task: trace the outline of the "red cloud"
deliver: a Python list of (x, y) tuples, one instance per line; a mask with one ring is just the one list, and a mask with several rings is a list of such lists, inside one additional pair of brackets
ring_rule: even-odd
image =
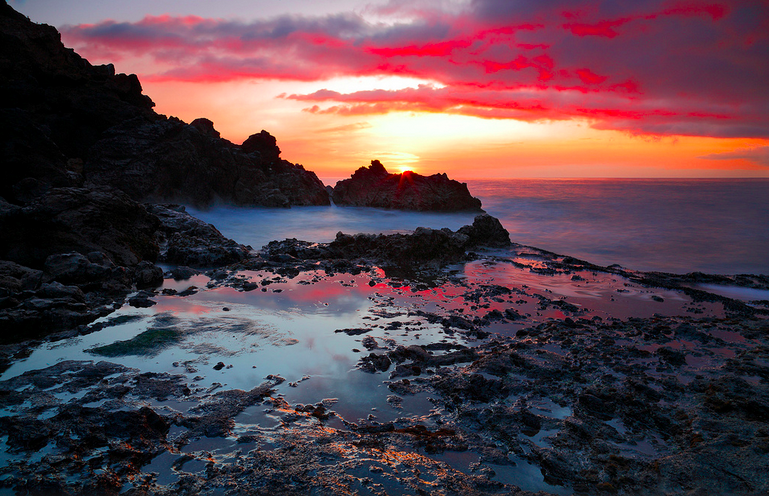
[(609, 78), (606, 76), (600, 76), (594, 73), (588, 68), (582, 68), (575, 71), (581, 80), (586, 84), (599, 84), (604, 82)]
[(615, 28), (623, 25), (631, 21), (631, 18), (625, 18), (611, 21), (600, 21), (594, 24), (580, 23), (566, 23), (563, 27), (569, 30), (576, 36), (597, 36), (609, 38), (613, 38), (619, 35), (619, 33)]
[(404, 75), (438, 83), (443, 89), (430, 86), (396, 92), (319, 93), (290, 97), (315, 103), (307, 111), (318, 113), (367, 114), (406, 110), (458, 113), (486, 118), (505, 118), (529, 120), (587, 118), (596, 128), (619, 129), (641, 133), (760, 137), (769, 137), (769, 35), (769, 6), (766, 2), (641, 0), (624, 3), (555, 0), (541, 1), (474, 0), (465, 12), (450, 15), (435, 11), (409, 10), (414, 20), (393, 25), (367, 23), (361, 16), (289, 17), (244, 22), (194, 17), (155, 16), (133, 23), (108, 22), (62, 28), (63, 39), (88, 57), (151, 57), (159, 68), (154, 74), (141, 74), (142, 79), (194, 81), (224, 81), (244, 78), (317, 81), (343, 76)]
[(455, 50), (469, 47), (472, 43), (468, 40), (452, 40), (450, 41), (435, 43), (430, 43), (420, 46), (413, 45), (404, 47), (390, 48), (384, 47), (380, 48), (372, 47), (365, 49), (369, 53), (387, 58), (396, 57), (408, 57), (412, 56), (421, 57), (427, 56), (432, 57), (446, 57), (451, 55)]

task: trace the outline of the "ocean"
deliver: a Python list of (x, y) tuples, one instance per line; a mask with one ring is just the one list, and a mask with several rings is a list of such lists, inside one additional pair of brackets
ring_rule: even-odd
[[(697, 271), (716, 274), (769, 274), (769, 179), (579, 179), (547, 180), (518, 179), (514, 180), (467, 180), (471, 194), (482, 199), (484, 210), (501, 220), (514, 242), (568, 255), (601, 265), (619, 264), (627, 269), (684, 273)], [(192, 214), (215, 225), (223, 234), (256, 249), (275, 239), (296, 238), (309, 241), (330, 242), (339, 230), (346, 233), (383, 233), (406, 232), (420, 226), (456, 229), (473, 221), (473, 213), (424, 213), (349, 207), (296, 207), (289, 209), (245, 208), (218, 206), (205, 211), (190, 209)]]

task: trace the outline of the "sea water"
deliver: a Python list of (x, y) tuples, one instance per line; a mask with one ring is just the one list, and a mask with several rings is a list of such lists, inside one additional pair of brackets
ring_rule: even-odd
[[(540, 180), (523, 179), (519, 180), (467, 180), (470, 193), (482, 200), (484, 210), (500, 219), (514, 242), (568, 255), (601, 265), (619, 264), (629, 269), (681, 273), (698, 271), (719, 274), (753, 273), (769, 275), (769, 179), (590, 179)], [(473, 213), (424, 213), (352, 207), (296, 207), (289, 209), (245, 208), (219, 206), (205, 211), (190, 209), (192, 214), (215, 225), (225, 235), (257, 249), (274, 239), (296, 238), (309, 241), (330, 242), (339, 231), (347, 233), (383, 233), (406, 232), (420, 226), (455, 229), (473, 221)]]

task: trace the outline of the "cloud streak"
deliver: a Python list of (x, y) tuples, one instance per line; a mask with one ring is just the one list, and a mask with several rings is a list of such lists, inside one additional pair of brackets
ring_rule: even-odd
[(386, 13), (410, 20), (393, 23), (372, 23), (355, 14), (310, 17), (288, 16), (249, 22), (193, 17), (155, 16), (131, 24), (108, 21), (92, 25), (67, 26), (62, 29), (64, 40), (89, 57), (131, 58), (150, 57), (157, 70), (141, 77), (159, 81), (224, 81), (253, 78), (293, 81), (321, 81), (342, 76), (408, 76), (436, 83), (416, 88), (339, 93), (325, 90), (287, 98), (308, 102), (307, 112), (362, 115), (402, 111), (444, 112), (485, 118), (533, 121), (581, 119), (600, 129), (615, 129), (637, 134), (769, 138), (769, 4), (758, 0), (673, 1), (645, 0), (630, 2), (541, 0), (473, 0), (464, 10), (442, 11), (408, 7), (402, 2), (390, 2)]
[(719, 153), (706, 155), (698, 158), (716, 160), (732, 160), (739, 159), (746, 160), (765, 167), (769, 167), (769, 146), (764, 146), (747, 149), (739, 150), (732, 152)]

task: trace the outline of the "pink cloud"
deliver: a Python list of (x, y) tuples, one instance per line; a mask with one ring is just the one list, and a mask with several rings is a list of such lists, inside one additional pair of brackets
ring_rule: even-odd
[(317, 93), (290, 97), (311, 102), (308, 112), (359, 115), (406, 110), (459, 113), (486, 118), (505, 118), (529, 120), (586, 118), (596, 128), (625, 130), (634, 133), (769, 137), (769, 34), (769, 5), (765, 2), (640, 0), (635, 3), (549, 0), (474, 0), (464, 12), (444, 13), (396, 1), (387, 6), (389, 14), (405, 8), (412, 20), (391, 25), (369, 23), (356, 14), (319, 17), (283, 17), (246, 22), (194, 17), (155, 16), (133, 23), (106, 22), (62, 28), (63, 39), (86, 56), (126, 59), (150, 56), (158, 66), (156, 73), (139, 75), (144, 79), (171, 81), (222, 81), (253, 78), (298, 81), (320, 81), (339, 76), (403, 75), (432, 81), (446, 88), (428, 87), (392, 92)]

